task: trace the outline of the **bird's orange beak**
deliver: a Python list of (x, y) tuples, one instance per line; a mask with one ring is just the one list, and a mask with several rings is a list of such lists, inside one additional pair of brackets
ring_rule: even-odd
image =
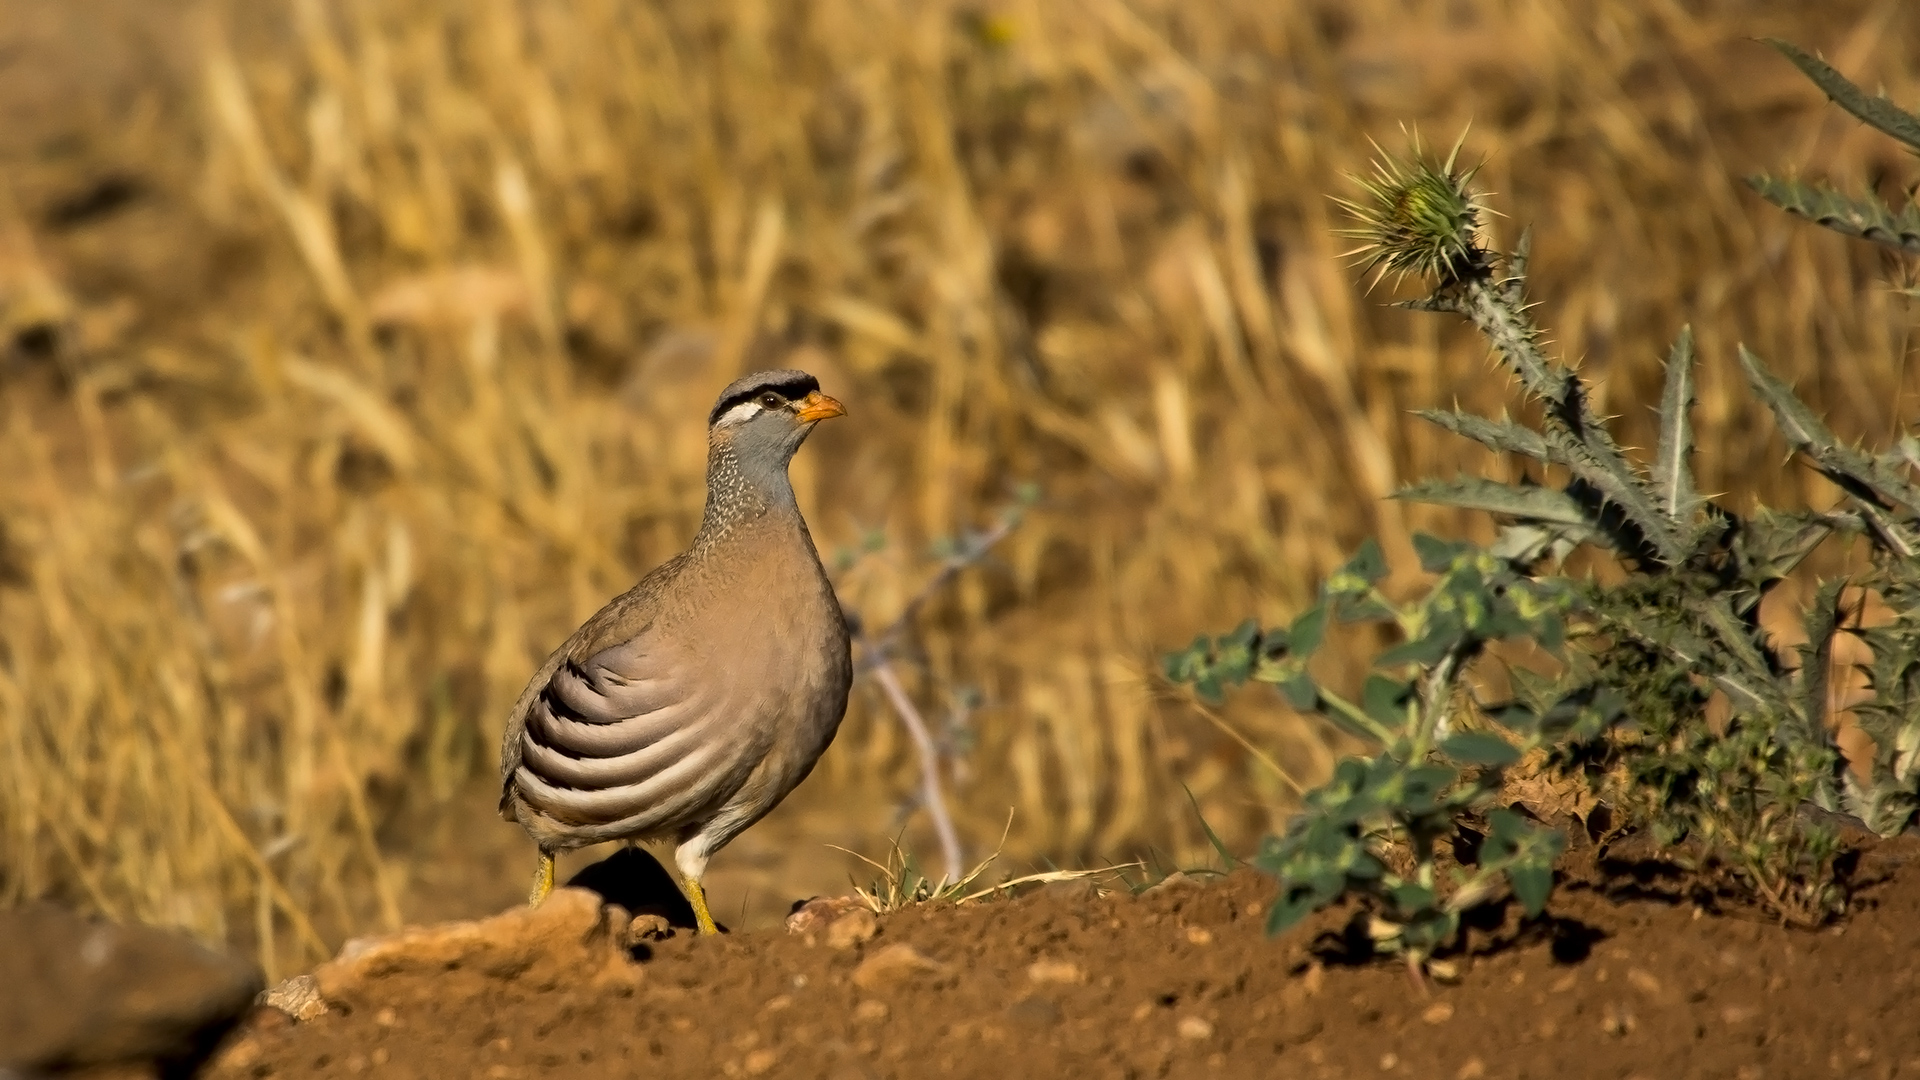
[(815, 422), (845, 415), (846, 409), (835, 399), (814, 390), (801, 403), (801, 408), (796, 411), (797, 418), (804, 422)]

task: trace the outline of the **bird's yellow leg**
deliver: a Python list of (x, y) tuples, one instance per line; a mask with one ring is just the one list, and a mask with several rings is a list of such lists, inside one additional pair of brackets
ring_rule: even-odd
[(555, 879), (555, 861), (553, 855), (543, 850), (539, 854), (539, 862), (535, 872), (529, 898), (529, 907), (538, 907), (553, 890)]
[(684, 879), (685, 890), (695, 913), (700, 935), (717, 935), (719, 931), (710, 913), (702, 885), (697, 879), (690, 876)]

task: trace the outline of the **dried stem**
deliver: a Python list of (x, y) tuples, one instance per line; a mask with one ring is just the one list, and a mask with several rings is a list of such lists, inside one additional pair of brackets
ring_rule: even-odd
[[(945, 868), (942, 884), (961, 880), (963, 855), (945, 800), (940, 779), (941, 752), (927, 724), (901, 682), (891, 663), (889, 652), (902, 639), (923, 605), (952, 581), (963, 570), (977, 563), (1018, 525), (1022, 515), (1017, 508), (1006, 511), (992, 528), (968, 541), (957, 551), (944, 560), (939, 571), (909, 600), (895, 620), (875, 639), (856, 629), (855, 638), (861, 648), (863, 668), (875, 678), (915, 744), (921, 759), (921, 800), (931, 817), (940, 844)], [(858, 629), (862, 625), (857, 616), (848, 620)]]
[(878, 683), (915, 744), (921, 759), (922, 792), (921, 799), (931, 818), (941, 847), (944, 867), (941, 884), (960, 880), (962, 872), (962, 854), (958, 838), (943, 796), (939, 772), (940, 754), (926, 723), (900, 681), (889, 660), (862, 635), (860, 639), (864, 655), (868, 657), (868, 669)]

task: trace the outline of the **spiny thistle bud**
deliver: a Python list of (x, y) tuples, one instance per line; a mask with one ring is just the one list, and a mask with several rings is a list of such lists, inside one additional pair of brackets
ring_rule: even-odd
[(1368, 197), (1362, 202), (1335, 200), (1356, 218), (1359, 226), (1339, 233), (1364, 242), (1346, 255), (1359, 257), (1364, 271), (1374, 272), (1373, 284), (1391, 273), (1397, 283), (1410, 275), (1444, 286), (1474, 275), (1488, 266), (1487, 251), (1480, 243), (1481, 215), (1489, 211), (1469, 183), (1479, 167), (1457, 171), (1456, 162), (1465, 132), (1442, 163), (1436, 164), (1424, 156), (1415, 134), (1410, 155), (1401, 158), (1379, 149), (1372, 176), (1351, 175)]

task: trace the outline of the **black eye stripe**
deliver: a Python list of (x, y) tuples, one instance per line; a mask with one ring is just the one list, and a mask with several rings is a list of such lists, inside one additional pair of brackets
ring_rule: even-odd
[(736, 406), (749, 402), (758, 403), (761, 397), (769, 392), (777, 394), (788, 401), (800, 400), (819, 389), (818, 379), (801, 372), (778, 373), (774, 379), (756, 380), (746, 385), (736, 384), (715, 405), (710, 415), (710, 424)]

